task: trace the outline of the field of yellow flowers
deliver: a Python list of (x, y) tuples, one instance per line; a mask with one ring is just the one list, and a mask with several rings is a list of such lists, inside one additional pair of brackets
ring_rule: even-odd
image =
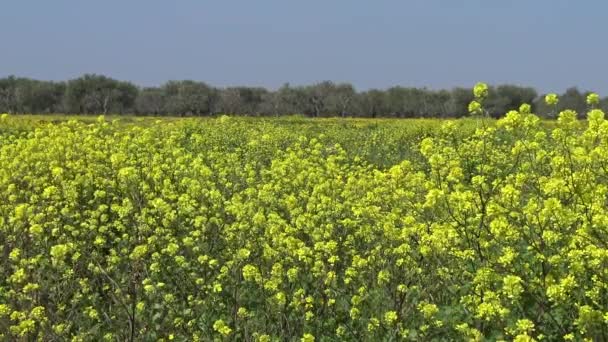
[[(498, 121), (477, 120), (437, 121), (262, 119), (234, 118), (124, 121), (107, 119), (46, 121), (31, 117), (0, 116), (0, 340), (83, 341), (198, 341), (221, 340), (255, 341), (500, 340), (608, 340), (608, 123), (591, 100), (587, 123), (579, 121), (573, 111), (562, 111), (556, 124), (547, 128), (525, 105)], [(476, 88), (477, 103), (470, 106), (472, 112), (483, 111), (483, 89)]]

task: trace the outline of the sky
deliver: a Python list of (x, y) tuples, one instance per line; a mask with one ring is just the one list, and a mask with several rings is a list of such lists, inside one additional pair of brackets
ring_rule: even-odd
[(311, 84), (325, 80), (352, 83), (357, 89), (386, 88), (395, 85), (447, 89), (457, 86), (470, 87), (479, 80), (493, 84), (507, 83), (534, 87), (541, 92), (561, 92), (572, 85), (608, 96), (608, 45), (606, 39), (608, 32), (608, 1), (540, 0), (393, 0), (312, 0), (300, 1), (278, 0), (174, 0), (93, 0), (13, 1), (5, 0), (0, 9), (0, 77), (14, 75), (47, 80), (65, 80), (75, 78), (85, 73), (96, 73), (146, 86), (159, 85), (168, 80), (189, 79), (206, 82), (215, 86), (243, 85), (276, 88), (287, 82), (293, 85)]

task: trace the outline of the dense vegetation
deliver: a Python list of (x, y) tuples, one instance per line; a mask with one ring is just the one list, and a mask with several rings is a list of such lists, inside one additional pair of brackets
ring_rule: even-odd
[[(93, 122), (71, 120), (57, 123), (26, 117), (0, 115), (0, 337), (9, 340), (177, 340), (310, 341), (353, 340), (607, 340), (608, 336), (608, 126), (595, 95), (589, 96), (588, 125), (577, 120), (575, 111), (562, 111), (555, 126), (544, 125), (526, 104), (499, 120), (334, 120), (218, 118), (208, 119), (109, 121), (102, 116)], [(482, 114), (489, 90), (482, 85), (475, 88), (475, 101), (468, 106), (471, 112)], [(547, 96), (548, 106), (555, 108), (558, 98)]]
[[(373, 89), (359, 92), (350, 84), (325, 81), (310, 86), (291, 86), (287, 84), (274, 91), (259, 87), (238, 87), (218, 88), (196, 81), (170, 81), (159, 87), (140, 88), (129, 82), (118, 81), (101, 75), (86, 75), (66, 82), (51, 82), (13, 77), (0, 78), (0, 112), (15, 113), (121, 114), (191, 116), (211, 116), (220, 113), (257, 116), (280, 116), (290, 114), (304, 114), (309, 116), (390, 117), (402, 118), (407, 117), (461, 117), (467, 114), (467, 106), (473, 98), (468, 89), (460, 88), (449, 90), (433, 90), (397, 86), (386, 89)], [(492, 116), (497, 117), (526, 103), (532, 104), (534, 111), (543, 117), (555, 118), (557, 112), (567, 108), (575, 110), (584, 116), (586, 93), (572, 87), (562, 95), (557, 111), (550, 110), (543, 102), (544, 95), (539, 96), (533, 88), (510, 85), (499, 85), (490, 89), (484, 106)], [(608, 98), (603, 98), (600, 104), (601, 108), (608, 109)]]

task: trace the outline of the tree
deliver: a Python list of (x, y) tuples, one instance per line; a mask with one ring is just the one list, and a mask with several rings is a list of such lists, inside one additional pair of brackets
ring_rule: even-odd
[(558, 110), (561, 111), (568, 109), (574, 110), (578, 113), (581, 118), (586, 117), (586, 111), (587, 107), (586, 100), (587, 93), (581, 93), (578, 88), (572, 87), (568, 88), (564, 94), (560, 96), (558, 106)]
[(79, 78), (68, 81), (64, 98), (66, 110), (71, 113), (100, 114), (106, 114), (110, 112), (123, 113), (132, 111), (138, 91), (137, 87), (128, 82), (123, 82), (112, 79), (102, 75), (86, 74)]
[(62, 111), (61, 104), (66, 85), (62, 82), (57, 82), (41, 81), (25, 78), (18, 78), (11, 76), (6, 78), (0, 79), (0, 111), (14, 113), (45, 113), (58, 112)]
[(137, 114), (166, 115), (166, 96), (162, 88), (151, 87), (149, 88), (145, 88), (140, 91), (136, 99), (135, 106)]
[(388, 89), (386, 93), (386, 102), (388, 111), (386, 115), (393, 117), (403, 117), (405, 104), (406, 92), (405, 88), (400, 86), (396, 86)]
[(239, 96), (242, 102), (241, 103), (242, 108), (239, 111), (240, 114), (247, 115), (255, 115), (260, 114), (261, 110), (261, 105), (265, 96), (269, 92), (265, 88), (259, 87), (235, 87), (239, 94)]
[(270, 91), (265, 93), (262, 97), (262, 101), (259, 106), (260, 111), (262, 114), (271, 115), (277, 117), (282, 114), (287, 113), (281, 111), (282, 102), (281, 99), (281, 95), (279, 91)]
[(310, 108), (310, 103), (307, 97), (307, 91), (308, 91), (306, 87), (292, 87), (287, 83), (277, 90), (278, 95), (279, 107), (282, 114), (304, 114), (308, 112), (308, 108)]
[(428, 90), (424, 89), (414, 88), (405, 88), (404, 95), (405, 93), (404, 112), (407, 117), (427, 116), (429, 111), (429, 105), (427, 97), (428, 95)]
[(509, 111), (518, 109), (520, 105), (525, 103), (533, 105), (534, 104), (534, 100), (537, 96), (537, 92), (533, 88), (527, 87), (521, 87), (513, 85), (500, 85), (496, 87), (489, 87), (489, 94), (485, 104), (486, 109), (488, 110), (491, 116), (496, 117), (503, 115)]
[(0, 111), (10, 113), (16, 112), (17, 108), (17, 96), (16, 92), (17, 84), (17, 78), (14, 76), (10, 76), (5, 78), (0, 79)]
[(428, 109), (427, 89), (408, 88), (397, 86), (388, 89), (387, 94), (387, 99), (390, 112), (391, 115), (397, 117), (416, 117), (428, 112), (429, 108)]
[(469, 88), (464, 88), (458, 87), (451, 90), (451, 98), (447, 106), (450, 116), (457, 117), (462, 117), (468, 115), (468, 105), (474, 98), (473, 94)]
[(605, 112), (608, 112), (608, 97), (605, 97), (601, 99), (599, 104), (599, 108)]
[(384, 116), (391, 112), (388, 106), (387, 93), (381, 90), (376, 89), (372, 89), (365, 92), (360, 93), (357, 97), (356, 105), (358, 113), (362, 116), (370, 116), (373, 118), (380, 116)]
[(236, 88), (228, 88), (220, 90), (219, 103), (219, 108), (221, 113), (228, 114), (242, 114), (244, 105), (244, 100), (242, 99), (240, 91)]
[(162, 89), (166, 97), (165, 107), (165, 111), (171, 114), (176, 114), (181, 116), (186, 115), (210, 115), (215, 112), (218, 99), (218, 94), (217, 90), (202, 82), (198, 82), (190, 80), (182, 81), (170, 81), (165, 84)]
[(328, 99), (331, 93), (335, 86), (333, 82), (329, 81), (325, 81), (309, 86), (305, 87), (303, 92), (305, 97), (307, 101), (307, 108), (304, 109), (306, 114), (312, 115), (314, 117), (319, 117), (324, 114), (328, 112), (327, 105)]
[(326, 106), (327, 114), (334, 115), (338, 115), (344, 117), (348, 114), (353, 107), (352, 104), (354, 97), (355, 99), (356, 92), (354, 88), (351, 84), (345, 83), (339, 84), (334, 84), (330, 87), (326, 88), (328, 92), (326, 100)]
[[(17, 113), (45, 113), (100, 114), (116, 113), (121, 114), (181, 115), (212, 115), (220, 112), (239, 115), (268, 115), (305, 114), (313, 117), (328, 116), (414, 117), (461, 117), (467, 115), (469, 104), (474, 98), (470, 88), (455, 88), (451, 90), (433, 90), (422, 88), (396, 86), (386, 89), (375, 89), (359, 92), (349, 83), (335, 83), (331, 81), (323, 81), (316, 84), (292, 87), (288, 82), (275, 91), (259, 87), (236, 86), (219, 89), (201, 82), (191, 80), (169, 81), (159, 87), (138, 88), (133, 83), (120, 81), (102, 75), (87, 74), (65, 82), (50, 82), (12, 76), (0, 78), (0, 112)], [(566, 90), (555, 107), (548, 107), (544, 102), (544, 96), (539, 96), (534, 88), (508, 84), (489, 87), (484, 106), (491, 116), (498, 117), (511, 110), (518, 109), (522, 103), (531, 104), (534, 112), (541, 116), (554, 117), (563, 109), (573, 109), (579, 113), (580, 118), (585, 118), (587, 109), (586, 98), (589, 92), (581, 92), (575, 86)], [(608, 97), (600, 101), (599, 107), (608, 111)]]
[(449, 91), (445, 90), (440, 90), (438, 91), (427, 91), (425, 98), (427, 111), (426, 116), (433, 117), (440, 117), (444, 118), (450, 115), (449, 111), (449, 107), (451, 99), (451, 95)]

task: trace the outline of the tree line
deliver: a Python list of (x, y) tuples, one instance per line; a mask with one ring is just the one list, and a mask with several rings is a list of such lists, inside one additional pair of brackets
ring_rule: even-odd
[[(169, 81), (158, 87), (140, 87), (130, 82), (120, 81), (103, 75), (86, 74), (78, 78), (63, 82), (45, 81), (13, 76), (0, 78), (0, 113), (22, 114), (26, 113), (105, 114), (176, 116), (210, 116), (220, 114), (263, 116), (277, 116), (293, 114), (302, 114), (314, 117), (391, 117), (395, 118), (432, 117), (446, 118), (467, 116), (468, 105), (473, 98), (470, 88), (454, 88), (450, 90), (433, 90), (422, 88), (396, 86), (386, 89), (372, 89), (358, 92), (351, 84), (325, 81), (311, 85), (293, 86), (286, 84), (274, 91), (261, 87), (250, 87), (242, 86), (219, 88), (201, 82), (189, 80)], [(497, 117), (525, 103), (532, 104), (534, 112), (545, 117), (554, 117), (563, 108), (573, 109), (580, 113), (585, 113), (587, 93), (574, 87), (561, 94), (557, 109), (547, 107), (543, 102), (544, 94), (538, 94), (535, 88), (506, 84), (490, 87), (488, 97), (484, 104), (490, 115)], [(601, 100), (601, 107), (608, 110), (608, 96)]]

